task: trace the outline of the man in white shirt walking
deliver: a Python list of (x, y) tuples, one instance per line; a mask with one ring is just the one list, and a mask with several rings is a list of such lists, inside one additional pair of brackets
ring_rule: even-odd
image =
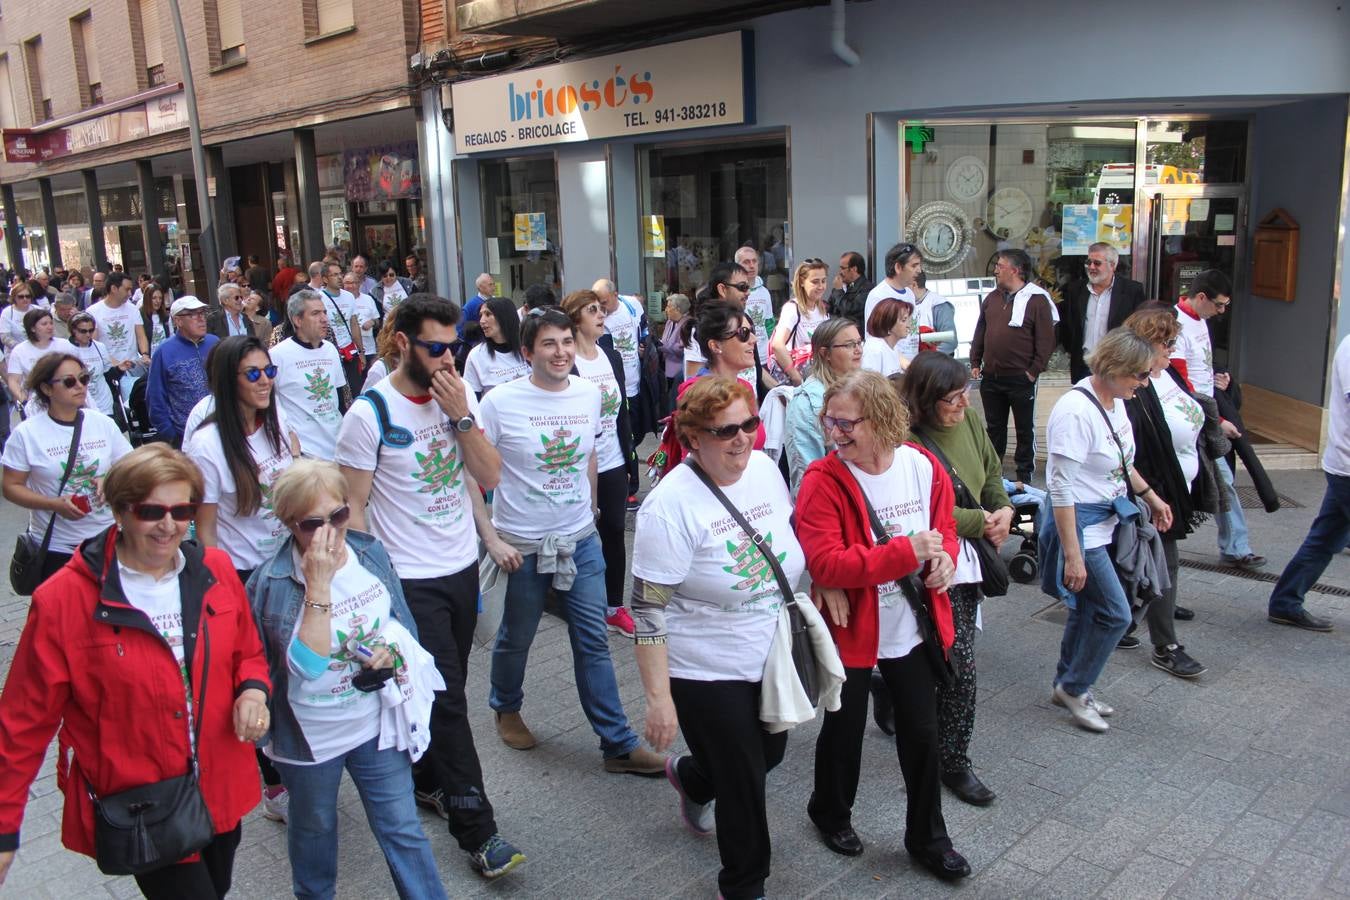
[(271, 348), (270, 355), (278, 370), (274, 389), (280, 405), (293, 429), (300, 438), (302, 451), (306, 456), (328, 460), (333, 459), (342, 414), (345, 410), (341, 390), (347, 383), (338, 350), (324, 338), (327, 321), (324, 298), (316, 292), (305, 289), (293, 294), (287, 302), (287, 312), (294, 334)]

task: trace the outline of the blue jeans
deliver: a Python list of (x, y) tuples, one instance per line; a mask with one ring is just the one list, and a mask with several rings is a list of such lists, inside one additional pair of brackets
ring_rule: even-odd
[[(610, 654), (604, 618), (607, 612), (604, 561), (599, 537), (593, 534), (577, 545), (573, 558), (578, 571), (570, 589), (556, 593), (568, 625), (578, 695), (584, 711), (600, 741), (604, 758), (623, 756), (638, 747), (640, 740), (630, 727), (622, 706)], [(509, 576), (503, 617), (492, 654), (490, 673), (490, 706), (499, 713), (520, 711), (523, 701), (523, 680), (530, 648), (538, 628), (553, 575), (536, 572), (536, 554), (524, 556), (521, 567)]]
[(1249, 541), (1248, 527), (1234, 483), (1234, 474), (1225, 459), (1215, 460), (1219, 483), (1219, 489), (1225, 494), (1227, 510), (1215, 516), (1218, 529), (1218, 543), (1220, 552), (1224, 557), (1241, 558), (1252, 553)]
[(290, 795), (287, 834), (294, 893), (297, 898), (334, 898), (338, 855), (337, 796), (343, 770), (347, 770), (360, 795), (371, 828), (383, 852), (400, 898), (446, 898), (429, 842), (422, 829), (414, 800), (410, 757), (406, 751), (378, 750), (378, 736), (341, 756), (317, 765), (297, 765), (278, 761), (274, 762)]
[(1069, 615), (1065, 626), (1055, 681), (1068, 694), (1077, 697), (1088, 691), (1100, 675), (1107, 661), (1132, 620), (1130, 607), (1110, 557), (1109, 545), (1084, 551), (1087, 580), (1082, 590), (1073, 595), (1075, 603), (1069, 605)]
[(1281, 575), (1270, 597), (1268, 611), (1272, 615), (1294, 613), (1302, 609), (1306, 593), (1323, 573), (1333, 556), (1350, 545), (1350, 477), (1325, 473), (1327, 485), (1322, 504), (1306, 538)]

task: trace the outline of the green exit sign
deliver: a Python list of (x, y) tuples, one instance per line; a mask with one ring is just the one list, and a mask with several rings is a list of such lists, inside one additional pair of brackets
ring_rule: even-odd
[(925, 126), (908, 125), (904, 127), (903, 141), (910, 145), (911, 152), (918, 154), (924, 151), (927, 143), (934, 141), (935, 133), (933, 127)]

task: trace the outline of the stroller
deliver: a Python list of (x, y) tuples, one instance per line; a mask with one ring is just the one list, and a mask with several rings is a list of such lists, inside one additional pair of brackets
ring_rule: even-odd
[(125, 433), (130, 444), (135, 447), (160, 440), (150, 420), (146, 395), (148, 377), (131, 378), (120, 373), (115, 378), (110, 371), (108, 379), (113, 397), (113, 417)]
[(1039, 577), (1038, 543), (1038, 521), (1040, 508), (1045, 495), (1044, 491), (1025, 484), (1019, 489), (1017, 483), (1004, 479), (1003, 484), (1013, 505), (1014, 513), (1010, 529), (1010, 537), (1018, 537), (1021, 541), (1020, 547), (1008, 562), (1009, 576), (1018, 583), (1025, 584), (1033, 583)]

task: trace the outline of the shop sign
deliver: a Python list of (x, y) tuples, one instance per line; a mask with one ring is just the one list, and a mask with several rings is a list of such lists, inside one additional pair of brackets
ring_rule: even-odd
[(149, 134), (158, 134), (189, 127), (185, 95), (182, 91), (145, 102), (145, 110)]
[(69, 151), (66, 144), (66, 134), (64, 130), (31, 133), (25, 130), (5, 129), (3, 135), (5, 158), (7, 162), (14, 163), (22, 162), (35, 163), (66, 155)]
[(420, 198), (420, 176), (416, 141), (344, 152), (344, 177), (347, 202), (365, 202)]
[(456, 83), (452, 87), (456, 152), (469, 153), (753, 122), (752, 33), (739, 31)]
[(5, 129), (3, 133), (5, 160), (11, 163), (22, 162), (37, 163), (104, 146), (137, 140), (148, 136), (188, 127), (183, 91), (148, 100), (140, 106), (107, 113), (61, 127), (41, 130)]

